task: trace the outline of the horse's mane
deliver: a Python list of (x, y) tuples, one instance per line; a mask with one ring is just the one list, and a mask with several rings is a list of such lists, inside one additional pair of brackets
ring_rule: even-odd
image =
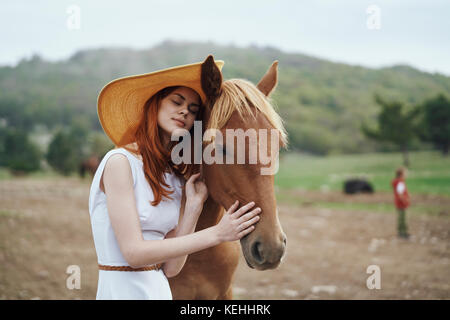
[(212, 109), (207, 129), (221, 129), (227, 122), (236, 109), (243, 120), (244, 119), (243, 114), (249, 114), (256, 118), (256, 117), (251, 108), (253, 106), (263, 114), (264, 114), (273, 127), (279, 131), (280, 136), (280, 140), (282, 147), (287, 147), (287, 134), (282, 119), (275, 110), (269, 98), (268, 98), (253, 84), (247, 80), (239, 79), (231, 79), (223, 82), (221, 93), (217, 99)]

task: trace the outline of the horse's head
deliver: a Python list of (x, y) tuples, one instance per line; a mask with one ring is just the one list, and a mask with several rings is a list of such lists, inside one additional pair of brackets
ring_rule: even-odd
[[(209, 150), (216, 161), (209, 164), (203, 161), (202, 170), (210, 196), (219, 204), (228, 209), (236, 199), (240, 201), (240, 206), (252, 201), (262, 209), (259, 222), (255, 226), (255, 230), (241, 240), (242, 251), (247, 263), (250, 267), (262, 270), (276, 268), (280, 263), (286, 249), (286, 237), (279, 222), (274, 189), (274, 166), (277, 170), (279, 146), (285, 146), (287, 142), (286, 132), (282, 124), (282, 120), (270, 104), (269, 96), (277, 84), (277, 62), (274, 62), (257, 86), (245, 80), (233, 79), (222, 82), (222, 78), (215, 64), (211, 62), (202, 71), (203, 87), (210, 101), (205, 114), (207, 125), (205, 134), (213, 133), (213, 138), (209, 141), (205, 142), (203, 148), (203, 156), (207, 155)], [(223, 154), (223, 161), (222, 165), (217, 161)]]

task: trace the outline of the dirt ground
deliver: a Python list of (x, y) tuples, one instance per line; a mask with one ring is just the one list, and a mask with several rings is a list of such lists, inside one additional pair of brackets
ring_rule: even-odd
[[(411, 236), (410, 240), (400, 240), (395, 236), (396, 218), (395, 212), (371, 212), (367, 210), (329, 209), (314, 205), (323, 202), (391, 203), (391, 194), (380, 193), (373, 196), (345, 196), (338, 192), (298, 192), (298, 197), (309, 200), (299, 205), (279, 203), (280, 220), (288, 238), (286, 258), (277, 270), (257, 271), (248, 268), (242, 257), (234, 281), (234, 299), (450, 299), (450, 198), (435, 196), (414, 196), (414, 203), (426, 206), (439, 206), (438, 214), (408, 214), (408, 220)], [(0, 181), (0, 299), (95, 299), (97, 280), (96, 258), (89, 220), (88, 203), (90, 181), (73, 178), (55, 178), (35, 179), (19, 178)], [(69, 276), (66, 272), (70, 265), (79, 266), (81, 273), (81, 288), (69, 290), (65, 284)], [(380, 271), (381, 289), (368, 289), (366, 282), (369, 276), (366, 269), (372, 265), (378, 266)]]

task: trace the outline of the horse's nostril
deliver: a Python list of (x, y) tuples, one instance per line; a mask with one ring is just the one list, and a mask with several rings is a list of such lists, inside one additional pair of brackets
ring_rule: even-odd
[(261, 264), (265, 261), (264, 260), (262, 252), (262, 244), (258, 241), (256, 241), (252, 246), (251, 250), (253, 258), (257, 261), (256, 262)]

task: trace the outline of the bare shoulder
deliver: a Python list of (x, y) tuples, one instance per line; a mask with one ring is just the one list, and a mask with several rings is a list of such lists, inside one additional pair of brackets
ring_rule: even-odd
[(106, 163), (102, 176), (100, 180), (100, 187), (103, 192), (105, 192), (105, 184), (107, 184), (109, 189), (110, 187), (127, 186), (132, 186), (133, 182), (132, 172), (129, 161), (125, 155), (118, 153), (110, 156)]

